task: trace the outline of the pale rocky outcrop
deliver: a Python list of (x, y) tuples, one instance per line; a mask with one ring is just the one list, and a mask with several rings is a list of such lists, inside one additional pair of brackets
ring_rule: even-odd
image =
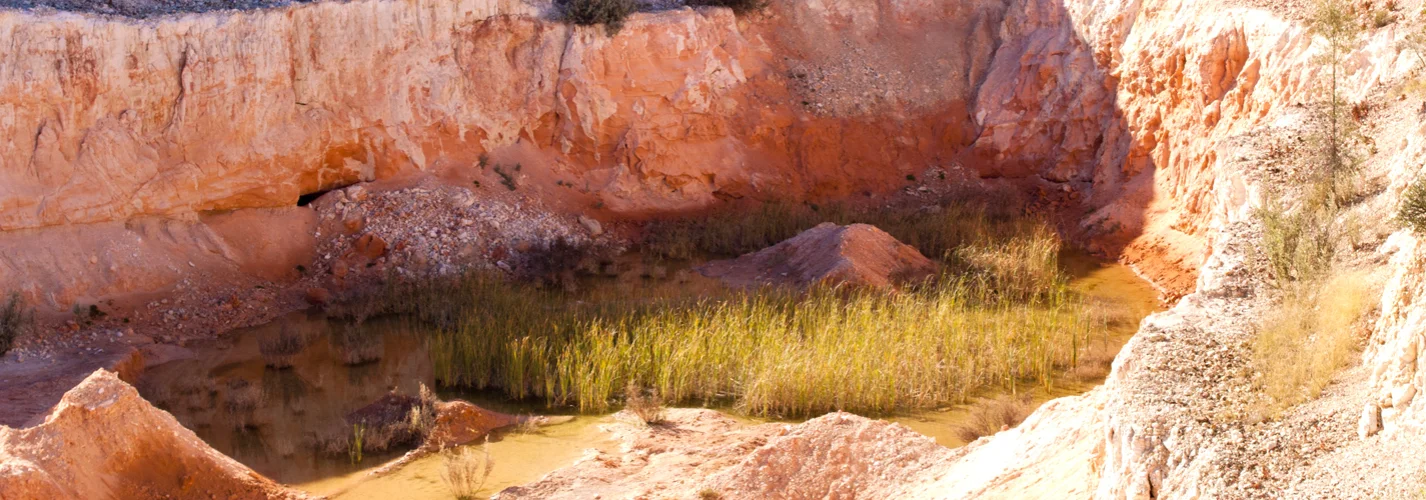
[(307, 498), (302, 494), (285, 489), (213, 449), (169, 415), (145, 402), (135, 389), (108, 372), (100, 369), (69, 391), (42, 422), (23, 428), (0, 426), (0, 499), (58, 498), (187, 498), (191, 497), (268, 498)]
[(769, 285), (786, 285), (804, 288), (821, 284), (862, 286), (876, 288), (889, 288), (901, 282), (923, 279), (933, 274), (937, 266), (915, 249), (873, 226), (862, 224), (842, 226), (832, 223), (824, 223), (768, 248), (733, 259), (709, 262), (697, 270), (705, 276), (718, 279), (731, 286), (754, 287)]
[(1426, 405), (1426, 398), (1417, 396), (1426, 388), (1426, 367), (1421, 366), (1422, 350), (1426, 348), (1426, 290), (1426, 250), (1416, 237), (1404, 231), (1392, 236), (1382, 248), (1383, 253), (1390, 255), (1390, 262), (1394, 272), (1384, 287), (1380, 315), (1374, 329), (1375, 333), (1363, 357), (1364, 364), (1372, 367), (1372, 393), (1362, 412), (1360, 431), (1363, 439), (1383, 429), (1393, 432), (1404, 429), (1419, 429), (1426, 425), (1426, 416), (1422, 413)]

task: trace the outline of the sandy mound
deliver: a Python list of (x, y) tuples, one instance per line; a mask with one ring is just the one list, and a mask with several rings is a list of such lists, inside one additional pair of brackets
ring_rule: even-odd
[(704, 486), (724, 498), (799, 499), (808, 498), (909, 498), (907, 491), (914, 486), (930, 483), (956, 452), (939, 445), (932, 439), (900, 425), (844, 413), (833, 413), (788, 429), (785, 435), (775, 437), (734, 466), (711, 477)]
[(606, 428), (623, 443), (619, 453), (596, 453), (533, 484), (506, 489), (496, 497), (503, 500), (529, 498), (697, 498), (715, 493), (721, 499), (861, 498), (899, 498), (916, 485), (928, 485), (956, 453), (900, 425), (837, 412), (798, 425), (772, 424), (748, 425), (712, 410), (672, 409), (664, 424), (647, 427), (623, 422)]
[(64, 395), (41, 423), (27, 428), (0, 427), (0, 499), (63, 498), (307, 498), (301, 494), (286, 489), (209, 447), (170, 415), (148, 404), (135, 389), (110, 372), (99, 369)]
[(896, 281), (925, 277), (935, 271), (935, 264), (914, 248), (902, 243), (878, 228), (863, 224), (840, 226), (833, 223), (824, 223), (771, 247), (730, 260), (710, 262), (698, 269), (703, 275), (721, 280), (731, 286), (748, 287), (770, 284), (805, 287), (821, 283), (849, 284), (881, 288), (893, 286)]

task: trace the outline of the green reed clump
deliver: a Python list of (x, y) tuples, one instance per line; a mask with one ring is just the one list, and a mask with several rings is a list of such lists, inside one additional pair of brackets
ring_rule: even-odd
[(469, 294), (473, 306), (432, 338), (431, 352), (438, 378), (447, 384), (500, 389), (517, 398), (535, 397), (593, 412), (610, 409), (623, 389), (632, 383), (655, 390), (670, 403), (729, 401), (750, 414), (798, 416), (837, 410), (879, 412), (936, 407), (963, 401), (977, 390), (993, 386), (1011, 388), (1025, 381), (1048, 385), (1054, 373), (1075, 366), (1079, 352), (1102, 322), (1090, 307), (1064, 292), (1027, 301), (1002, 299), (983, 277), (942, 280), (894, 294), (874, 290), (818, 289), (806, 294), (769, 290), (689, 303), (642, 304), (632, 300), (597, 304), (571, 304), (548, 292), (478, 278), (462, 283), (440, 295)]
[(736, 223), (716, 217), (665, 224), (648, 243), (650, 251), (676, 258), (713, 253), (734, 254), (766, 247), (823, 221), (872, 223), (947, 264), (941, 278), (890, 292), (869, 289), (825, 288), (802, 292), (769, 288), (698, 300), (601, 294), (573, 295), (481, 275), (423, 287), (392, 285), (376, 299), (352, 306), (354, 317), (403, 312), (436, 327), (429, 346), (437, 378), (448, 385), (499, 389), (516, 398), (536, 398), (589, 411), (611, 410), (630, 384), (656, 392), (669, 403), (732, 404), (754, 415), (806, 416), (837, 409), (873, 413), (938, 407), (961, 402), (986, 387), (1014, 388), (1023, 383), (1049, 384), (1055, 374), (1077, 367), (1093, 333), (1104, 328), (1104, 319), (1095, 308), (1069, 292), (1058, 266), (1059, 239), (1044, 222), (1022, 220), (984, 208), (946, 208), (934, 213), (857, 214), (841, 208), (767, 205), (739, 216)]

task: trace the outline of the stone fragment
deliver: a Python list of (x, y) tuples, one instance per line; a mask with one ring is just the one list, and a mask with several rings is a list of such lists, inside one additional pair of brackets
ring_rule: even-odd
[(358, 239), (354, 246), (357, 252), (361, 255), (373, 260), (381, 257), (385, 255), (387, 250), (387, 242), (379, 236), (372, 233), (367, 233)]
[(1362, 439), (1366, 439), (1378, 433), (1381, 429), (1381, 418), (1380, 409), (1376, 404), (1369, 403), (1364, 406), (1362, 415), (1359, 421), (1358, 430), (1358, 436)]
[(599, 221), (583, 215), (580, 215), (577, 220), (590, 232), (591, 236), (599, 236), (603, 234), (603, 228)]

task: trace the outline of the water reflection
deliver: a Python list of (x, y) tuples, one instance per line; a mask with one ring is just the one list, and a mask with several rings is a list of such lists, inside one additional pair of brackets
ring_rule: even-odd
[(388, 456), (366, 456), (361, 464), (352, 464), (346, 454), (320, 450), (320, 443), (348, 432), (345, 415), (392, 392), (415, 395), (421, 383), (433, 386), (433, 373), (419, 328), (401, 319), (374, 319), (360, 325), (328, 319), (318, 314), (298, 313), (274, 323), (233, 334), (224, 343), (195, 347), (195, 357), (154, 367), (140, 380), (142, 395), (171, 414), (216, 449), (276, 481), (294, 483), (343, 474), (378, 463)]

